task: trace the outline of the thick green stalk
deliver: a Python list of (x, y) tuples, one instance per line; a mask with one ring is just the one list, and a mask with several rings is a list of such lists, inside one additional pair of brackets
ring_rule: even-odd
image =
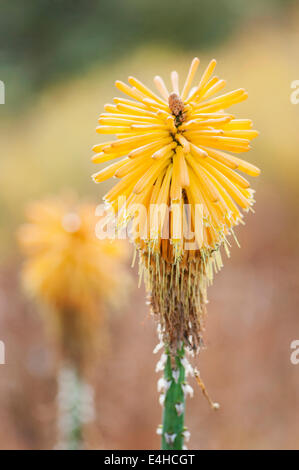
[(183, 386), (182, 386), (185, 382), (185, 369), (182, 361), (185, 353), (183, 345), (177, 352), (175, 358), (172, 358), (167, 347), (165, 351), (167, 358), (164, 370), (164, 378), (167, 385), (166, 389), (163, 413), (162, 438), (162, 450), (182, 450), (184, 443), (184, 428), (185, 400)]

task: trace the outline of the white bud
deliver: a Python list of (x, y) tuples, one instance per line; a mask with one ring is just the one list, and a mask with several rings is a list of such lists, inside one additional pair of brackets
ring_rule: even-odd
[(165, 364), (167, 360), (167, 356), (166, 354), (162, 354), (162, 355), (159, 361), (156, 366), (156, 372), (163, 371), (164, 369)]
[(163, 426), (159, 425), (156, 431), (156, 434), (161, 435), (162, 435), (162, 427)]
[(157, 385), (157, 390), (158, 392), (165, 391), (166, 382), (164, 378), (165, 377), (162, 377), (158, 380)]
[(153, 351), (154, 355), (155, 354), (160, 351), (163, 346), (163, 343), (161, 342), (157, 344)]
[(189, 384), (182, 384), (182, 387), (185, 398), (189, 395), (192, 398), (194, 394), (193, 389)]
[(159, 398), (159, 402), (162, 407), (163, 407), (165, 400), (165, 395), (164, 393), (160, 395)]
[(177, 383), (178, 383), (180, 373), (179, 369), (175, 369), (177, 370), (172, 370), (172, 376), (176, 384)]
[(186, 441), (187, 442), (189, 441), (191, 434), (188, 430), (186, 430), (181, 434), (185, 437), (184, 438)]
[(173, 444), (176, 438), (177, 434), (173, 433), (174, 434), (165, 433), (165, 439), (168, 445), (169, 444)]
[(171, 381), (165, 381), (165, 391), (166, 393), (169, 389), (172, 383)]
[(176, 411), (179, 417), (184, 411), (185, 407), (184, 408), (184, 403), (179, 403), (175, 405)]
[(186, 358), (183, 358), (181, 361), (181, 362), (185, 369), (185, 373), (186, 377), (189, 375), (193, 375), (194, 371), (193, 367), (192, 366)]

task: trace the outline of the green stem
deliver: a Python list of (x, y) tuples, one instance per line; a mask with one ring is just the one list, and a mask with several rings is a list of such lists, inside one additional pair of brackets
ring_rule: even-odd
[(83, 438), (82, 413), (82, 392), (83, 384), (80, 379), (78, 371), (74, 371), (75, 376), (74, 387), (74, 398), (70, 412), (71, 414), (71, 427), (70, 425), (68, 440), (69, 444), (69, 448), (73, 450), (77, 450), (81, 448), (83, 443)]
[(184, 429), (185, 399), (182, 385), (185, 383), (185, 369), (181, 361), (185, 356), (184, 345), (177, 352), (176, 357), (172, 359), (169, 351), (166, 347), (165, 351), (167, 358), (164, 370), (164, 378), (167, 384), (163, 412), (162, 439), (162, 450), (182, 450), (184, 443)]
[(61, 438), (60, 446), (69, 450), (77, 450), (82, 449), (83, 443), (82, 407), (84, 399), (84, 384), (77, 370), (73, 365), (68, 367), (63, 367), (60, 373), (59, 382), (59, 423)]

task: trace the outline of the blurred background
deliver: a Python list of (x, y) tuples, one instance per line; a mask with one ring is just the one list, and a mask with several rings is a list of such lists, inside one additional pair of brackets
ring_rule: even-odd
[[(169, 72), (174, 69), (185, 75), (193, 55), (200, 57), (203, 68), (213, 56), (218, 60), (216, 73), (228, 81), (227, 91), (244, 86), (249, 91), (249, 101), (232, 109), (241, 117), (251, 117), (260, 134), (247, 158), (262, 169), (262, 176), (252, 183), (256, 191), (255, 215), (248, 214), (245, 226), (236, 231), (242, 248), (233, 247), (231, 255), (210, 289), (205, 339), (206, 347), (198, 359), (201, 375), (212, 398), (222, 405), (218, 413), (211, 411), (196, 384), (194, 398), (188, 401), (186, 421), (191, 432), (190, 449), (299, 449), (299, 367), (290, 363), (290, 342), (299, 338), (299, 256), (298, 235), (299, 105), (291, 104), (291, 82), (299, 79), (299, 2), (288, 0), (187, 0), (181, 2), (150, 0), (22, 0), (1, 3), (0, 26), (0, 78), (6, 86), (6, 103), (0, 106), (0, 339), (6, 344), (6, 364), (0, 366), (0, 449), (52, 449), (56, 441), (56, 362), (37, 308), (27, 300), (20, 286), (19, 274), (22, 261), (15, 239), (15, 231), (24, 218), (24, 207), (29, 201), (70, 188), (98, 203), (111, 182), (96, 186), (89, 177), (96, 169), (90, 162), (91, 146), (99, 141), (94, 129), (103, 106), (115, 96), (114, 81), (133, 75), (150, 85), (155, 74), (160, 74), (169, 82)], [(156, 387), (155, 365), (158, 358), (151, 353), (157, 342), (155, 327), (146, 307), (144, 288), (137, 289), (137, 275), (135, 271), (136, 285), (128, 304), (110, 318), (111, 335), (106, 353), (94, 359), (90, 380), (95, 386), (97, 415), (86, 431), (87, 447), (93, 449), (159, 449), (159, 437), (154, 434), (162, 416)]]

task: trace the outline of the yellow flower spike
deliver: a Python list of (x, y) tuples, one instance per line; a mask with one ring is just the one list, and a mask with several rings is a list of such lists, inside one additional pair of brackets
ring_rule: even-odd
[(29, 205), (27, 209), (27, 223), (20, 227), (18, 234), (18, 240), (25, 258), (22, 274), (24, 286), (28, 293), (46, 308), (45, 317), (66, 360), (79, 368), (85, 365), (95, 351), (105, 339), (105, 314), (107, 305), (111, 305), (125, 300), (128, 283), (125, 263), (129, 254), (123, 242), (97, 239), (95, 232), (95, 224), (100, 219), (95, 216), (96, 207), (91, 204), (79, 203), (72, 197), (52, 197)]
[[(134, 77), (129, 77), (129, 86), (117, 80), (116, 85), (129, 98), (114, 98), (114, 105), (106, 105), (107, 114), (100, 115), (100, 133), (111, 133), (116, 140), (95, 146), (94, 162), (103, 162), (120, 157), (120, 161), (95, 175), (95, 180), (101, 181), (114, 175), (121, 179), (104, 197), (113, 209), (118, 207), (117, 198), (124, 195), (128, 198), (115, 218), (123, 224), (133, 218), (133, 240), (140, 256), (140, 272), (144, 274), (147, 287), (152, 296), (151, 301), (152, 308), (160, 324), (163, 338), (173, 352), (182, 342), (188, 347), (197, 350), (201, 342), (203, 317), (207, 295), (207, 286), (213, 281), (213, 273), (222, 267), (220, 251), (223, 246), (229, 254), (229, 235), (234, 235), (233, 228), (243, 222), (243, 210), (247, 211), (254, 204), (253, 193), (249, 182), (239, 172), (258, 177), (260, 170), (254, 165), (234, 156), (250, 150), (250, 141), (258, 135), (249, 119), (238, 119), (226, 109), (245, 100), (248, 95), (243, 88), (218, 95), (226, 84), (225, 80), (213, 75), (216, 64), (214, 59), (207, 65), (196, 87), (193, 83), (200, 59), (195, 58), (192, 62), (180, 95), (178, 72), (172, 71), (171, 76), (171, 91), (169, 92), (162, 78), (155, 75), (154, 82), (161, 98)], [(140, 221), (145, 221), (145, 213), (147, 217), (146, 239), (142, 239), (137, 229)], [(145, 211), (137, 222), (135, 212), (136, 203), (144, 205)]]

